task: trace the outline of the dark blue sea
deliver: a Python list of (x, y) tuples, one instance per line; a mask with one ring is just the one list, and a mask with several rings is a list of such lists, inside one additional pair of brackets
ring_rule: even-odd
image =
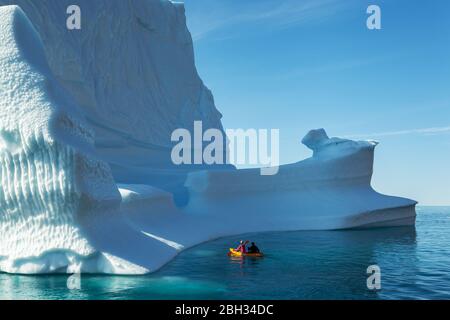
[[(7, 299), (450, 299), (450, 207), (418, 207), (416, 227), (345, 231), (282, 232), (254, 234), (221, 239), (195, 247), (180, 254), (177, 258), (157, 272), (147, 276), (82, 276), (78, 288), (67, 289), (67, 275), (41, 276), (21, 276), (0, 274), (0, 299)], [(226, 256), (227, 249), (242, 238), (254, 240), (266, 255), (263, 259), (249, 258), (234, 260)], [(375, 264), (380, 267), (381, 290), (372, 290), (367, 287), (367, 267)]]

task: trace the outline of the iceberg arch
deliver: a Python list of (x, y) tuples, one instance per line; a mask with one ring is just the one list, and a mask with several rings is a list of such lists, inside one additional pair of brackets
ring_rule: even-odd
[[(169, 142), (171, 129), (192, 125), (195, 120), (202, 120), (206, 127), (223, 129), (210, 92), (203, 84), (195, 69), (191, 38), (187, 29), (182, 5), (163, 0), (131, 1), (105, 0), (79, 0), (79, 6), (89, 11), (81, 33), (73, 34), (61, 27), (60, 9), (70, 4), (69, 0), (0, 0), (0, 22), (0, 271), (15, 273), (83, 272), (121, 274), (140, 274), (155, 271), (186, 248), (218, 237), (249, 232), (292, 230), (344, 229), (348, 228), (411, 225), (415, 220), (415, 201), (378, 194), (370, 186), (376, 142), (329, 138), (323, 129), (309, 131), (302, 142), (315, 153), (309, 159), (281, 167), (276, 176), (261, 176), (259, 169), (236, 170), (232, 167), (198, 167), (176, 168), (171, 165)], [(234, 223), (244, 215), (249, 219), (247, 224)], [(108, 29), (113, 27), (118, 39), (111, 39)]]

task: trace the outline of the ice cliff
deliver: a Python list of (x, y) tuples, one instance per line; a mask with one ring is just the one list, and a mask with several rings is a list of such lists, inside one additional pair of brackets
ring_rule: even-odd
[[(414, 201), (379, 194), (370, 187), (375, 142), (329, 138), (323, 130), (312, 130), (302, 141), (315, 152), (310, 159), (282, 167), (277, 175), (264, 177), (255, 169), (242, 170), (226, 167), (203, 170), (173, 167), (170, 160), (170, 133), (177, 128), (192, 128), (194, 120), (202, 120), (204, 127), (222, 129), (220, 113), (216, 110), (211, 93), (203, 84), (195, 69), (192, 41), (186, 26), (183, 5), (161, 0), (78, 0), (83, 16), (82, 30), (65, 29), (66, 9), (72, 2), (64, 0), (0, 0), (0, 227), (0, 271), (19, 273), (82, 272), (124, 274), (139, 274), (156, 270), (186, 248), (217, 237), (248, 232), (280, 230), (342, 229), (357, 227), (408, 225), (415, 223)], [(235, 223), (244, 213), (248, 224)], [(180, 193), (185, 197), (183, 206), (179, 202)]]
[[(157, 0), (79, 0), (75, 2), (68, 0), (0, 0), (0, 4), (14, 4), (20, 6), (40, 34), (48, 62), (55, 77), (72, 96), (83, 111), (86, 120), (95, 133), (95, 143), (98, 155), (109, 163), (116, 181), (124, 183), (145, 183), (151, 179), (155, 185), (171, 190), (170, 179), (166, 179), (166, 173), (173, 176), (172, 171), (181, 169), (170, 165), (171, 133), (178, 128), (192, 129), (195, 120), (202, 120), (204, 128), (222, 128), (221, 115), (215, 107), (212, 94), (204, 85), (195, 68), (193, 45), (186, 23), (183, 4)], [(81, 30), (70, 30), (66, 29), (67, 7), (76, 3), (81, 9)]]

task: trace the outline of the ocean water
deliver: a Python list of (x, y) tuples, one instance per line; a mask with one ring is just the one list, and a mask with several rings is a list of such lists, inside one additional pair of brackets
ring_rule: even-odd
[[(7, 299), (450, 299), (450, 207), (418, 207), (416, 227), (345, 231), (286, 232), (261, 233), (221, 239), (195, 247), (180, 254), (176, 259), (156, 273), (146, 276), (81, 276), (80, 287), (70, 290), (67, 285), (68, 275), (23, 276), (0, 274), (0, 299)], [(267, 255), (262, 259), (249, 258), (234, 260), (226, 256), (227, 249), (242, 238), (254, 240)], [(374, 291), (367, 288), (367, 268), (371, 265), (378, 265), (381, 270), (381, 289)]]

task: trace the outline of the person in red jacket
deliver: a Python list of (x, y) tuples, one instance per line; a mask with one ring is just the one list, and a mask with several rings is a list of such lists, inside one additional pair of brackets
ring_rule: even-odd
[(244, 242), (245, 241), (241, 240), (239, 245), (236, 249), (236, 251), (243, 253), (247, 253), (246, 245), (249, 241), (248, 240)]

